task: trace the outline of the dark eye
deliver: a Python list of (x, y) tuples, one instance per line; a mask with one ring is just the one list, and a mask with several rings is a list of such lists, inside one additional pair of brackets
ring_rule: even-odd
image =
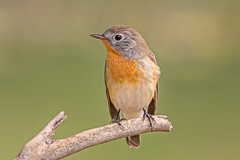
[(116, 34), (114, 38), (116, 41), (120, 41), (122, 38), (122, 36), (118, 34), (117, 35)]

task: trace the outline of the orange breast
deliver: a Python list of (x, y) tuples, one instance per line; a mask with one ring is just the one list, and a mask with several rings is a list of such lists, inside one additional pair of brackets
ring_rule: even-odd
[[(131, 59), (124, 59), (124, 58), (119, 52), (114, 49), (104, 40), (102, 40), (104, 44), (108, 51), (108, 53), (106, 61), (107, 68), (106, 71), (107, 77), (112, 78), (115, 82), (119, 83), (128, 82), (129, 84), (133, 84), (137, 82), (138, 82), (139, 78), (143, 78), (143, 74), (139, 71), (138, 66), (139, 68), (139, 62), (135, 61), (134, 61)], [(142, 69), (145, 67), (141, 67)]]

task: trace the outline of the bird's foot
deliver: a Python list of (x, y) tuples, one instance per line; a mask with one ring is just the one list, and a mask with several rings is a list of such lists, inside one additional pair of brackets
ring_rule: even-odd
[(155, 119), (152, 117), (153, 116), (149, 114), (149, 112), (148, 114), (144, 108), (143, 110), (144, 112), (143, 117), (143, 121), (144, 121), (146, 117), (147, 117), (150, 123), (151, 131), (153, 127), (153, 123), (152, 122), (156, 123)]
[(123, 118), (122, 119), (118, 120), (120, 119), (112, 119), (110, 123), (110, 124), (114, 123), (118, 123), (118, 124), (122, 130), (125, 130), (123, 126), (120, 122), (127, 119)]

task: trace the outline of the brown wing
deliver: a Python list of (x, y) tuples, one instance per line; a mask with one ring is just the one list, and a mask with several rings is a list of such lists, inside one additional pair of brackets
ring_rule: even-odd
[[(154, 92), (154, 96), (148, 107), (148, 111), (147, 112), (152, 115), (155, 115), (156, 113), (157, 107), (158, 93), (158, 81), (157, 81), (155, 90)], [(155, 64), (157, 64), (156, 61), (154, 54), (151, 52), (150, 53), (149, 51), (148, 56)]]
[[(106, 74), (106, 65), (105, 63), (104, 78), (106, 90), (106, 94), (108, 103), (109, 112), (111, 117), (111, 119), (116, 119), (117, 117), (118, 111), (115, 107), (111, 101), (109, 93), (106, 82), (106, 77), (107, 79)], [(120, 119), (119, 116), (118, 119)]]
[(158, 94), (158, 82), (157, 80), (156, 88), (154, 94), (154, 96), (148, 107), (148, 111), (147, 112), (152, 115), (155, 115), (156, 113), (157, 106)]

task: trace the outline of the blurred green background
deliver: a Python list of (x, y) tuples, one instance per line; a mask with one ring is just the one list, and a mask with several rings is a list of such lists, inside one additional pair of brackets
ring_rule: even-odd
[(132, 27), (141, 33), (154, 53), (161, 68), (162, 73), (160, 81), (158, 109), (157, 113), (167, 115), (175, 128), (169, 133), (149, 133), (142, 135), (142, 143), (139, 149), (129, 148), (123, 139), (92, 147), (65, 158), (69, 160), (82, 159), (138, 159), (193, 160), (211, 159), (222, 160), (229, 159), (233, 160), (239, 158), (240, 134), (239, 118), (240, 110), (240, 23), (240, 1), (236, 0), (214, 1), (179, 0), (157, 1), (108, 1), (104, 0), (88, 1), (79, 1), (75, 0), (67, 1), (54, 1), (0, 0), (0, 143), (0, 159), (13, 159), (18, 153), (26, 142), (33, 138), (49, 121), (61, 111), (65, 111), (68, 116), (67, 120), (57, 129), (55, 138), (64, 138), (85, 130), (108, 124), (110, 120), (107, 105), (103, 75), (106, 50), (101, 42), (91, 38), (88, 34), (101, 33), (111, 26), (118, 24), (124, 24)]

